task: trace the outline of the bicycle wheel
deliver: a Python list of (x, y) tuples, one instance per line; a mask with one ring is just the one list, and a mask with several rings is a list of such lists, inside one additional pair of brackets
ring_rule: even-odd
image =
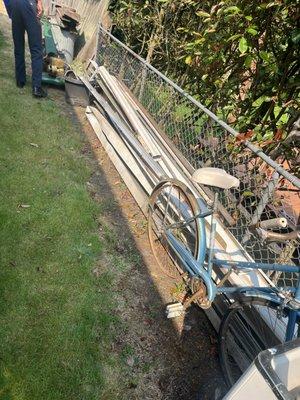
[[(219, 333), (219, 354), (221, 366), (227, 384), (230, 388), (238, 379), (260, 352), (281, 343), (277, 335), (282, 336), (284, 341), (287, 318), (283, 319), (278, 316), (278, 305), (267, 300), (256, 298), (249, 298), (244, 301), (234, 303), (228, 310), (224, 316), (221, 323)], [(299, 331), (299, 325), (295, 328)], [(283, 315), (285, 314), (285, 310), (283, 310)]]
[[(180, 261), (172, 251), (167, 242), (165, 232), (171, 224), (178, 223), (183, 223), (199, 214), (199, 209), (197, 201), (193, 195), (185, 185), (179, 181), (175, 180), (164, 181), (157, 185), (152, 194), (149, 201), (148, 232), (151, 249), (158, 264), (165, 275), (172, 278), (177, 278), (182, 271), (180, 267)], [(198, 219), (194, 219), (189, 225), (176, 227), (171, 229), (172, 234), (185, 246), (196, 259), (198, 257), (199, 247), (199, 223)]]

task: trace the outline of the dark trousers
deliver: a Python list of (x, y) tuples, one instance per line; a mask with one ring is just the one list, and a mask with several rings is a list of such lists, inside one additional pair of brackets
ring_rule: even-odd
[(36, 0), (11, 0), (12, 22), (12, 26), (14, 45), (16, 81), (22, 83), (26, 83), (25, 56), (25, 31), (27, 32), (32, 64), (32, 87), (40, 87), (42, 81), (43, 59), (42, 38), (41, 25), (36, 13)]

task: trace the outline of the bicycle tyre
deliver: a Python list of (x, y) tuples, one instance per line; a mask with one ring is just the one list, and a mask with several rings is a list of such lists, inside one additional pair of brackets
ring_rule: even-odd
[[(148, 227), (148, 235), (151, 249), (159, 267), (165, 275), (173, 279), (178, 278), (182, 271), (180, 266), (180, 262), (172, 252), (162, 232), (170, 222), (174, 222), (184, 221), (188, 218), (194, 217), (199, 214), (200, 210), (196, 199), (190, 190), (182, 182), (171, 179), (160, 182), (154, 189), (149, 200)], [(199, 248), (199, 220), (195, 219), (188, 227), (182, 228), (176, 228), (176, 232), (172, 231), (185, 247), (190, 251), (194, 258), (198, 258)], [(170, 200), (172, 193), (172, 203)]]
[[(279, 320), (276, 312), (278, 309), (278, 304), (261, 298), (250, 297), (241, 301), (237, 301), (230, 306), (222, 319), (219, 331), (219, 355), (222, 372), (223, 372), (226, 384), (231, 388), (255, 358), (259, 352), (280, 344), (280, 340), (275, 335), (274, 331), (280, 327), (277, 324)], [(258, 308), (260, 308), (260, 314), (265, 315), (265, 319), (269, 318), (269, 322), (274, 321), (270, 329), (266, 322), (262, 317), (257, 318)], [(234, 349), (233, 351), (231, 343), (234, 338)], [(298, 320), (298, 334), (300, 328)], [(276, 316), (274, 320), (274, 313)]]

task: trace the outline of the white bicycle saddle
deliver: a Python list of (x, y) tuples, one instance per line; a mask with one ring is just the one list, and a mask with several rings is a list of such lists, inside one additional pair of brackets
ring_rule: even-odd
[(234, 187), (238, 188), (240, 183), (239, 179), (229, 174), (225, 170), (218, 168), (209, 167), (205, 167), (196, 170), (192, 176), (192, 180), (200, 184), (209, 186), (213, 186), (224, 189), (229, 189)]

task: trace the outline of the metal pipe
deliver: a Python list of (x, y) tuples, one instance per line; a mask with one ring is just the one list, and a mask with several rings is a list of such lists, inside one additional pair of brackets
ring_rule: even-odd
[(263, 229), (269, 229), (286, 228), (287, 226), (287, 222), (286, 218), (273, 218), (273, 219), (261, 221), (259, 224), (259, 227)]
[(296, 292), (296, 288), (291, 286), (287, 287), (280, 288), (268, 287), (257, 287), (253, 286), (253, 287), (246, 286), (244, 287), (217, 287), (217, 292), (220, 293), (232, 294), (233, 293), (245, 292), (245, 291), (250, 293), (255, 292), (273, 293), (275, 296), (282, 288), (282, 290), (294, 293)]
[(256, 270), (254, 269), (269, 270), (287, 272), (291, 272), (300, 273), (300, 266), (283, 264), (270, 263), (258, 263), (252, 262), (238, 261), (234, 261), (220, 260), (214, 259), (213, 262), (214, 265), (218, 265), (225, 268), (233, 267), (238, 270), (241, 269), (249, 269)]
[(214, 196), (213, 213), (212, 211), (211, 218), (211, 224), (210, 241), (208, 259), (208, 263), (207, 270), (210, 277), (212, 274), (212, 268), (213, 262), (212, 264), (214, 248), (215, 243), (216, 223), (214, 219), (214, 215), (216, 211), (216, 206), (218, 199), (218, 192), (216, 192)]

